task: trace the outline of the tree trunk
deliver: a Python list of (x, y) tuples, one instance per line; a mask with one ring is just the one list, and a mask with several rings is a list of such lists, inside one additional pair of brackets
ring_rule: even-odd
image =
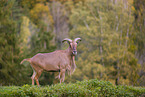
[[(103, 50), (102, 43), (103, 39), (102, 34), (103, 34), (102, 27), (102, 17), (100, 15), (100, 24), (101, 30), (100, 28), (101, 32), (101, 37), (100, 35), (101, 39), (100, 37), (100, 44), (99, 42), (100, 46), (99, 50), (100, 49), (101, 62), (101, 63), (104, 67), (104, 63), (103, 59), (104, 61), (103, 56)], [(103, 72), (101, 72), (100, 76), (102, 79), (103, 75)]]

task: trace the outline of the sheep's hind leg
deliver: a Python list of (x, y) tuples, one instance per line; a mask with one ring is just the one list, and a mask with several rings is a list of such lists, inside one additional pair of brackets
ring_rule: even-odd
[(34, 85), (34, 79), (36, 75), (36, 73), (34, 69), (33, 70), (33, 74), (31, 78), (32, 80), (32, 85)]
[(41, 70), (37, 72), (35, 77), (36, 83), (39, 87), (40, 84), (39, 83), (38, 77), (39, 78), (42, 72), (42, 70)]

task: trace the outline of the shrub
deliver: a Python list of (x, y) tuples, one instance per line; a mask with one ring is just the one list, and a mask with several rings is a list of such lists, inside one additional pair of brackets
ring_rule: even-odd
[(89, 80), (79, 81), (75, 83), (71, 83), (67, 84), (63, 83), (61, 84), (57, 84), (50, 86), (39, 87), (37, 86), (25, 85), (21, 87), (19, 86), (4, 86), (0, 88), (0, 97), (2, 96), (3, 97), (90, 97), (88, 96), (95, 97), (138, 97), (144, 94), (145, 92), (145, 88), (141, 87), (125, 86), (116, 86), (111, 83), (107, 81), (100, 81), (96, 79), (91, 79), (93, 80)]

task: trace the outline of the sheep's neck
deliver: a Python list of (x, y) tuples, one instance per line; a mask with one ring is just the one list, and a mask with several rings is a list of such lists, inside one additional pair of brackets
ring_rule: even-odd
[(67, 56), (70, 58), (73, 56), (72, 53), (71, 48), (69, 46), (68, 49), (66, 49)]
[(73, 73), (76, 67), (75, 60), (75, 56), (72, 55), (72, 52), (70, 46), (66, 51), (68, 58), (69, 56), (71, 68), (72, 69), (72, 73)]

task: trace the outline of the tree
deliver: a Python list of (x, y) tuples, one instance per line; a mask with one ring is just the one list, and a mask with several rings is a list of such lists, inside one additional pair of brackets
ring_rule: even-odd
[(142, 64), (141, 65), (141, 69), (139, 74), (140, 76), (140, 80), (139, 78), (140, 85), (145, 85), (144, 83), (145, 73), (145, 67), (144, 69), (145, 65), (144, 66), (145, 62), (145, 59), (144, 61), (145, 57), (145, 41), (144, 36), (145, 38), (145, 32), (144, 34), (145, 30), (145, 0), (134, 0), (134, 5), (133, 3), (134, 7), (134, 19), (135, 17), (134, 24), (135, 32), (136, 32), (134, 36), (132, 37), (133, 43), (134, 41), (136, 48), (137, 46), (137, 49), (135, 53), (136, 53), (136, 57), (138, 58), (138, 63)]
[[(51, 13), (50, 15), (50, 11), (48, 5), (44, 5), (43, 3), (38, 3), (33, 7), (34, 8), (30, 10), (30, 18), (32, 23), (30, 23), (35, 25), (34, 30), (35, 28), (35, 32), (32, 33), (30, 29), (31, 28), (27, 28), (29, 29), (31, 33), (29, 45), (30, 45), (30, 48), (28, 48), (28, 52), (29, 52), (27, 56), (30, 57), (31, 57), (38, 53), (47, 53), (51, 52), (55, 49), (55, 45), (53, 41), (52, 40), (54, 36), (53, 32), (52, 34), (53, 28), (53, 19)], [(53, 73), (48, 73), (50, 74), (44, 73), (40, 79), (43, 85), (48, 84), (49, 81), (49, 84), (53, 83), (54, 75)], [(31, 70), (29, 72), (33, 70), (31, 68)]]
[(21, 79), (22, 73), (20, 71), (20, 65), (19, 67), (20, 57), (19, 59), (20, 50), (18, 44), (18, 40), (19, 38), (17, 34), (16, 28), (17, 26), (16, 21), (13, 20), (13, 16), (12, 9), (15, 2), (14, 0), (10, 1), (5, 0), (1, 0), (0, 3), (0, 80), (1, 85), (17, 84), (21, 84), (19, 83), (19, 79)]
[[(137, 83), (138, 76), (137, 72), (139, 68), (135, 68), (134, 66), (139, 67), (139, 64), (137, 64), (137, 60), (135, 57), (134, 53), (130, 51), (131, 47), (134, 46), (129, 39), (132, 34), (132, 28), (131, 24), (133, 23), (133, 17), (130, 10), (130, 6), (128, 6), (128, 8), (124, 7), (123, 2), (121, 1), (114, 2), (107, 0), (98, 0), (96, 1), (94, 0), (83, 3), (79, 2), (76, 6), (72, 11), (72, 13), (70, 17), (71, 22), (73, 27), (70, 33), (71, 38), (72, 37), (81, 37), (83, 41), (84, 42), (80, 44), (80, 48), (78, 48), (81, 53), (80, 55), (80, 59), (78, 59), (79, 66), (79, 70), (85, 75), (80, 76), (80, 78), (84, 79), (85, 78), (96, 78), (96, 76), (94, 76), (100, 74), (97, 78), (107, 80), (109, 80), (116, 84), (133, 84)], [(131, 79), (131, 76), (137, 76), (133, 78), (135, 79)], [(99, 71), (97, 68), (98, 67), (102, 68)], [(129, 72), (129, 69), (133, 71)], [(134, 71), (136, 73), (131, 73)], [(96, 67), (96, 71), (94, 68)]]
[(53, 1), (50, 8), (51, 8), (51, 11), (54, 22), (54, 26), (52, 27), (54, 27), (53, 32), (55, 36), (54, 38), (56, 39), (54, 39), (57, 46), (57, 49), (60, 49), (62, 44), (61, 45), (61, 41), (65, 38), (68, 37), (69, 26), (68, 19), (68, 12), (66, 10), (64, 5), (63, 5), (59, 2), (57, 2)]

